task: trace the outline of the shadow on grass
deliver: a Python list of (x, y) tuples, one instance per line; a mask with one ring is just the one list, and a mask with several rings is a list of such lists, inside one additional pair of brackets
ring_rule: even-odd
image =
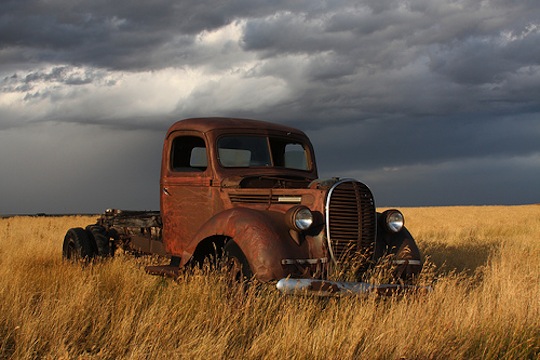
[(439, 271), (446, 272), (453, 271), (460, 272), (464, 272), (468, 274), (473, 274), (482, 267), (486, 266), (490, 258), (498, 252), (498, 247), (492, 243), (475, 243), (463, 244), (458, 246), (454, 246), (442, 243), (432, 243), (424, 247), (423, 252), (426, 257), (429, 257), (430, 261), (435, 264)]

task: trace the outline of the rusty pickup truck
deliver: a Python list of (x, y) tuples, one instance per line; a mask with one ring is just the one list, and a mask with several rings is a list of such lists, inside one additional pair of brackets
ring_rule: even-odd
[[(240, 276), (267, 282), (277, 281), (277, 288), (286, 293), (307, 289), (328, 292), (350, 292), (383, 291), (406, 287), (418, 276), (422, 269), (421, 254), (413, 238), (404, 226), (404, 215), (396, 209), (377, 212), (373, 195), (368, 186), (354, 179), (344, 178), (319, 179), (313, 147), (307, 136), (300, 130), (264, 121), (228, 118), (197, 118), (178, 121), (169, 128), (163, 146), (160, 183), (160, 211), (131, 211), (110, 209), (98, 218), (96, 224), (68, 230), (63, 243), (63, 256), (67, 259), (89, 259), (112, 256), (117, 248), (138, 253), (158, 254), (170, 258), (170, 264), (146, 267), (147, 273), (174, 276), (187, 265), (201, 263), (210, 258), (220, 258), (231, 264), (231, 270)], [(365, 282), (364, 273), (383, 260), (392, 264), (393, 281), (376, 285)], [(328, 279), (333, 270), (340, 267), (354, 270), (356, 279), (348, 282)]]

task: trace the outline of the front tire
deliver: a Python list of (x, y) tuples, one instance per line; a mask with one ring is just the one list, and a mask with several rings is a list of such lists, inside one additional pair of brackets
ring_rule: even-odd
[(95, 257), (96, 253), (96, 246), (94, 242), (93, 238), (87, 231), (82, 228), (72, 228), (67, 231), (63, 244), (63, 257), (68, 260), (75, 261), (79, 260), (88, 261)]
[(230, 240), (230, 241), (226, 243), (224, 249), (224, 253), (227, 265), (227, 269), (229, 272), (231, 279), (237, 281), (242, 281), (251, 279), (253, 277), (253, 273), (247, 260), (244, 254), (238, 245), (234, 241)]

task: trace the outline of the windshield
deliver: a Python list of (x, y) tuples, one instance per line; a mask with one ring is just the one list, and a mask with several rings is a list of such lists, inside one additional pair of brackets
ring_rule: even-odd
[(300, 170), (310, 170), (309, 167), (307, 147), (297, 141), (275, 137), (255, 136), (227, 136), (221, 137), (218, 141), (218, 155), (220, 163), (223, 167), (279, 167)]

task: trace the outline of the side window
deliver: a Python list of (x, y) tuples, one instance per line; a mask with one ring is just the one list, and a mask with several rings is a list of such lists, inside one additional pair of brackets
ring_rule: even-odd
[(203, 139), (195, 136), (178, 136), (173, 141), (171, 151), (171, 170), (178, 172), (201, 172), (206, 170), (207, 166), (207, 161), (206, 146)]

